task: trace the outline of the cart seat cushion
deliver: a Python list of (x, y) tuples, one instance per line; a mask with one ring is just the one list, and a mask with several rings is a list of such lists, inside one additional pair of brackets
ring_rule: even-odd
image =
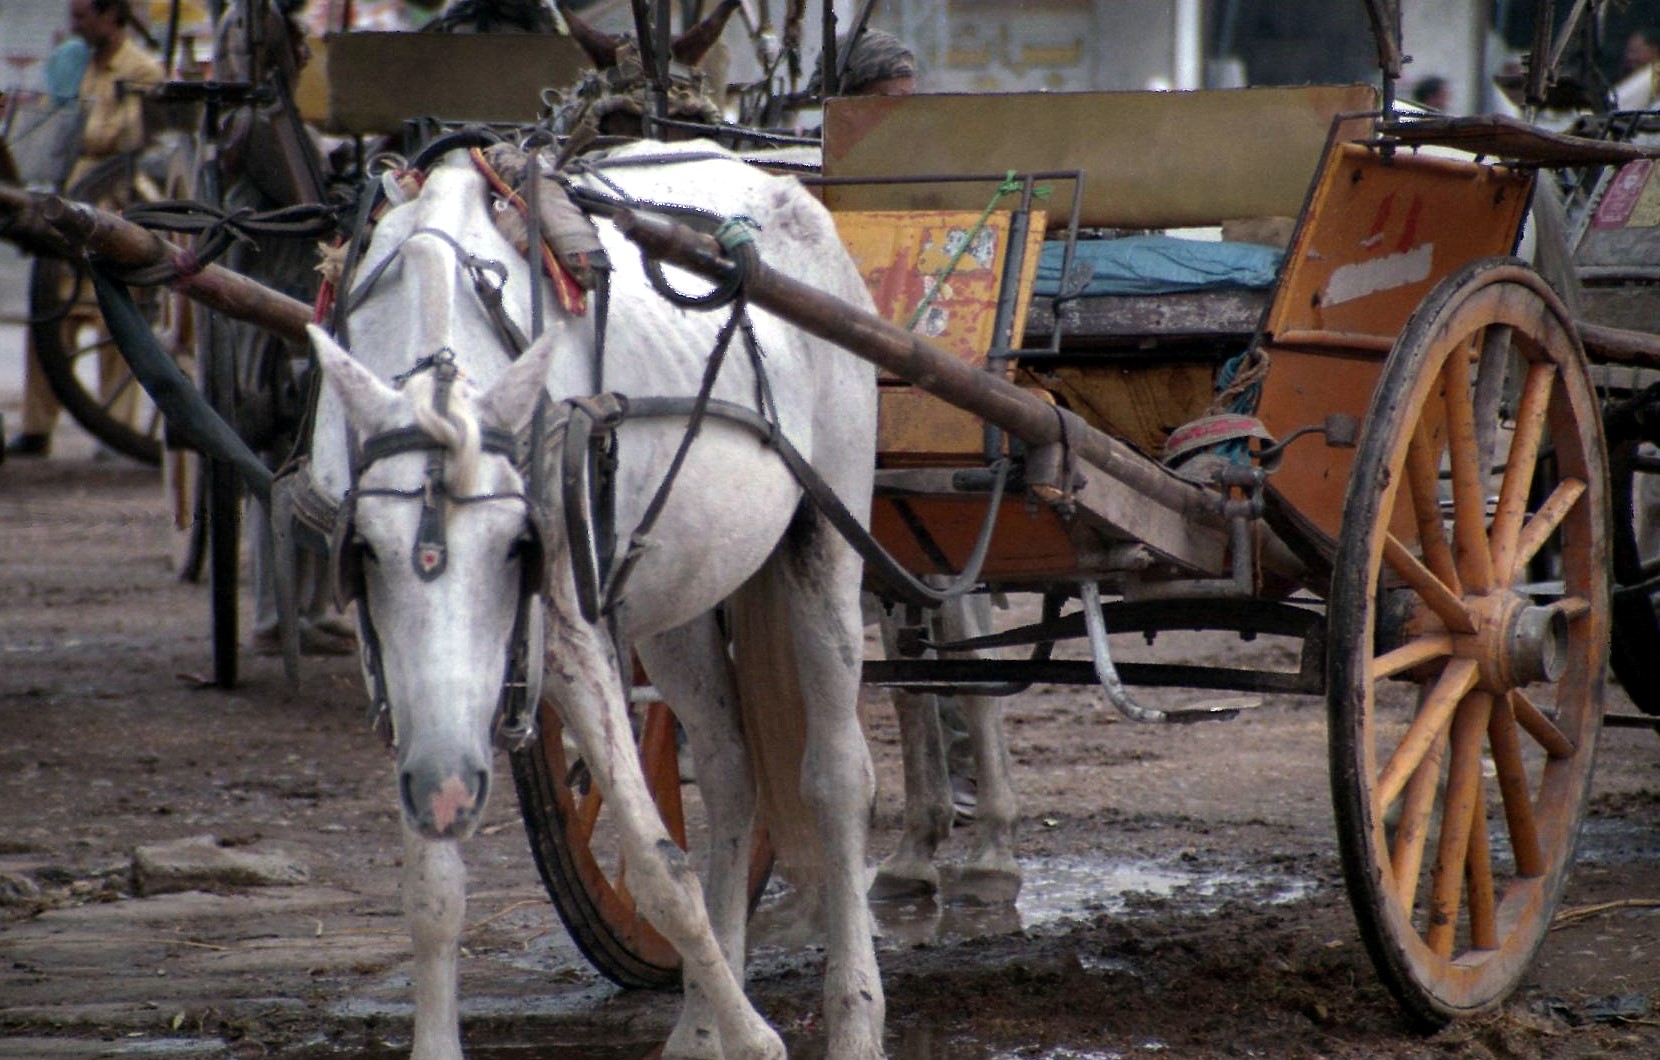
[[(1081, 290), (1067, 290), (1071, 296), (1121, 295), (1149, 295), (1224, 288), (1268, 288), (1274, 281), (1284, 253), (1279, 249), (1258, 244), (1194, 240), (1158, 235), (1078, 242), (1073, 262), (1073, 276), (1079, 276), (1085, 267), (1091, 270), (1088, 281)], [(1042, 249), (1034, 290), (1040, 297), (1060, 294), (1066, 242), (1049, 240)]]

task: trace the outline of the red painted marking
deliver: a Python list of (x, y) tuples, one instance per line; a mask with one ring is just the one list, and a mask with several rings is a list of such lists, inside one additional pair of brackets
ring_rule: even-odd
[(1393, 207), (1395, 192), (1390, 192), (1379, 203), (1371, 226), (1365, 241), (1367, 245), (1372, 245), (1383, 234)]
[(1406, 216), (1402, 234), (1396, 246), (1397, 252), (1405, 252), (1413, 248), (1417, 242), (1417, 231), (1424, 204), (1421, 195), (1414, 194)]
[(1644, 159), (1628, 163), (1620, 171), (1608, 189), (1594, 216), (1592, 227), (1598, 229), (1616, 229), (1625, 227), (1633, 212), (1649, 179), (1653, 166), (1652, 160)]

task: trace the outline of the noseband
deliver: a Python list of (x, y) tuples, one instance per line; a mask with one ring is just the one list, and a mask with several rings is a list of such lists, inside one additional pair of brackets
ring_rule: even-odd
[[(447, 516), (450, 507), (499, 500), (519, 500), (527, 507), (527, 530), (518, 547), (521, 576), (506, 670), (492, 728), (497, 742), (510, 751), (522, 748), (535, 736), (535, 709), (541, 678), (542, 646), (532, 643), (540, 626), (536, 607), (544, 586), (545, 553), (531, 459), (537, 447), (534, 439), (523, 456), (512, 433), (493, 427), (482, 427), (480, 452), (503, 456), (512, 461), (532, 490), (455, 495), (445, 476), (449, 445), (417, 426), (393, 428), (365, 439), (353, 454), (350, 486), (335, 521), (333, 548), (336, 599), (341, 607), (356, 600), (362, 649), (371, 687), (370, 721), (393, 745), (396, 741), (380, 643), (369, 608), (364, 567), (365, 544), (356, 530), (355, 506), (362, 497), (386, 497), (418, 502), (422, 509), (408, 559), (421, 581), (433, 582), (447, 571)], [(362, 474), (380, 459), (411, 452), (425, 452), (427, 459), (422, 484), (410, 489), (358, 487)], [(445, 349), (421, 361), (395, 380), (401, 384), (423, 371), (435, 372), (434, 410), (443, 417), (458, 373), (452, 352)]]

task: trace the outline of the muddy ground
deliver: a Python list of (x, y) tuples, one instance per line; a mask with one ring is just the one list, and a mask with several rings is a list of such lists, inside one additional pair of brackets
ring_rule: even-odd
[[(307, 659), (299, 689), (286, 688), (276, 659), (245, 657), (245, 683), (232, 693), (200, 686), (208, 665), (206, 590), (177, 581), (157, 477), (143, 468), (73, 455), (0, 467), (0, 806), (0, 1055), (11, 1057), (390, 1055), (408, 1035), (408, 959), (396, 892), (398, 833), (387, 753), (363, 724), (361, 682), (352, 659)], [(1232, 722), (1168, 729), (1119, 722), (1084, 691), (1036, 691), (1008, 702), (1008, 728), (1026, 815), (1019, 841), (1029, 880), (1018, 911), (972, 912), (945, 906), (885, 910), (882, 952), (894, 1057), (1656, 1057), (1660, 1048), (1660, 739), (1647, 730), (1607, 729), (1582, 854), (1564, 905), (1579, 914), (1554, 932), (1522, 989), (1501, 1012), (1423, 1037), (1405, 1025), (1364, 957), (1341, 884), (1326, 786), (1323, 707), (1316, 699), (1278, 699)], [(566, 942), (537, 877), (507, 784), (470, 851), (472, 894), (463, 975), (468, 1045), (480, 1057), (645, 1057), (672, 1020), (672, 997), (613, 989)], [(285, 853), (308, 872), (303, 884), (135, 898), (130, 866), (136, 845), (205, 835), (242, 850)], [(784, 947), (769, 928), (758, 945), (751, 992), (804, 1056), (816, 1055), (817, 953)], [(891, 848), (899, 816), (896, 728), (884, 694), (869, 694), (881, 786), (873, 854)], [(1162, 638), (1150, 655), (1232, 654), (1227, 642)], [(1630, 710), (1616, 688), (1609, 707)]]

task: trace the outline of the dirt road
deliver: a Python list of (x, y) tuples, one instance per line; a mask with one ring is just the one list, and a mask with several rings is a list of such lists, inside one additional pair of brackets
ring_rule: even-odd
[[(408, 956), (396, 892), (398, 839), (388, 755), (362, 722), (362, 686), (353, 659), (308, 659), (299, 689), (286, 688), (275, 659), (245, 659), (246, 684), (230, 694), (198, 686), (208, 667), (206, 591), (176, 581), (156, 476), (123, 463), (68, 459), (0, 467), (0, 798), (8, 807), (0, 837), (0, 1057), (391, 1055), (408, 1033)], [(1654, 1057), (1660, 1046), (1660, 738), (1638, 730), (1606, 730), (1592, 811), (1566, 907), (1576, 915), (1552, 935), (1524, 988), (1502, 1012), (1422, 1038), (1405, 1028), (1363, 954), (1340, 882), (1326, 784), (1323, 706), (1312, 699), (1277, 700), (1233, 722), (1168, 729), (1119, 722), (1083, 691), (1034, 691), (1008, 703), (1008, 724), (1026, 816), (1019, 843), (1028, 878), (1018, 913), (929, 906), (882, 910), (884, 968), (894, 1057)], [(673, 1017), (673, 998), (616, 991), (591, 971), (566, 940), (540, 887), (510, 793), (502, 792), (470, 853), (472, 892), (463, 976), (468, 1041), (478, 1057), (646, 1057)], [(305, 875), (300, 883), (135, 897), (131, 854), (140, 845), (204, 836), (238, 852), (267, 854)], [(785, 947), (778, 913), (762, 908), (752, 992), (804, 1057), (816, 1055), (817, 953)], [(891, 847), (899, 815), (896, 729), (883, 695), (870, 704), (881, 785), (874, 854)], [(1162, 637), (1150, 654), (1233, 653), (1231, 644)]]

